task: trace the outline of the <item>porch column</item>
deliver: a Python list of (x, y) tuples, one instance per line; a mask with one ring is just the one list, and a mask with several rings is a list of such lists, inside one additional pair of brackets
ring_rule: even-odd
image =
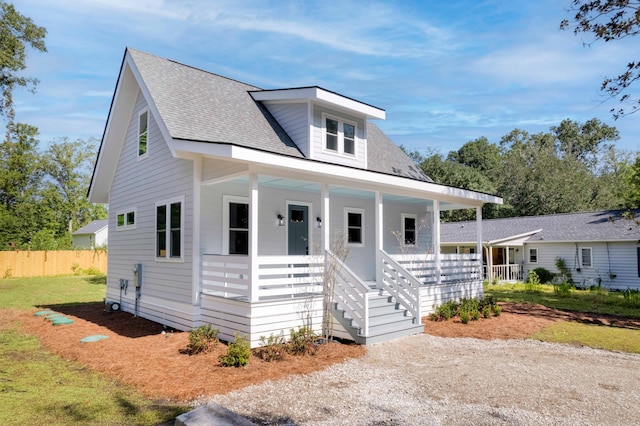
[(257, 302), (259, 299), (259, 272), (258, 249), (258, 181), (256, 173), (250, 173), (249, 178), (250, 193), (249, 202), (249, 257), (250, 279), (250, 289), (249, 302)]
[(321, 210), (322, 214), (321, 221), (322, 219), (321, 244), (322, 250), (323, 252), (330, 249), (330, 207), (329, 192), (329, 188), (328, 184), (321, 184)]
[(375, 255), (376, 263), (376, 275), (375, 273), (377, 287), (381, 289), (382, 271), (382, 263), (381, 252), (384, 248), (383, 233), (383, 206), (384, 208), (382, 193), (379, 191), (375, 191), (375, 237), (376, 251)]
[[(482, 206), (476, 206), (476, 216), (477, 238), (477, 247), (476, 252), (479, 256), (479, 262), (480, 274), (482, 277), (482, 246), (483, 248), (482, 239)], [(487, 269), (488, 267), (487, 275), (490, 283), (492, 272), (491, 263), (492, 253), (490, 249), (487, 258)]]
[(441, 283), (441, 259), (440, 246), (441, 242), (440, 227), (440, 204), (439, 200), (433, 200), (433, 239), (434, 253), (435, 263), (436, 283), (439, 284)]

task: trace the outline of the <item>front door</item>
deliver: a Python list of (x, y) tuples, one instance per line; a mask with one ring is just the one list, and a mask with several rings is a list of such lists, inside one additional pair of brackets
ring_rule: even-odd
[(288, 206), (288, 255), (308, 255), (309, 251), (309, 236), (308, 213), (309, 210), (308, 206), (301, 206), (292, 204)]

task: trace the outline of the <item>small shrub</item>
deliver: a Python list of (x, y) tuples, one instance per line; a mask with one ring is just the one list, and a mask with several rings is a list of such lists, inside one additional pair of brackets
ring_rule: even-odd
[(74, 275), (81, 275), (83, 271), (79, 264), (79, 263), (74, 262), (72, 265), (71, 269)]
[(475, 310), (471, 311), (471, 319), (474, 321), (478, 321), (480, 317), (480, 314), (478, 310), (477, 309), (473, 309)]
[(247, 365), (251, 355), (250, 342), (245, 338), (236, 333), (235, 336), (235, 342), (229, 344), (227, 348), (227, 354), (219, 357), (220, 364), (225, 367), (238, 367)]
[(537, 272), (535, 270), (531, 270), (528, 274), (527, 280), (525, 284), (525, 291), (529, 292), (533, 292), (538, 291), (540, 282)]
[(261, 347), (255, 350), (256, 355), (260, 358), (268, 362), (277, 361), (281, 361), (284, 357), (285, 351), (285, 347), (284, 336), (280, 335), (275, 335), (271, 334), (267, 339), (264, 335), (260, 337), (260, 341)]
[(479, 309), (481, 301), (477, 299), (472, 298), (466, 299), (468, 298), (462, 298), (460, 302), (460, 311), (467, 311), (471, 312)]
[(533, 270), (537, 274), (539, 282), (537, 283), (544, 284), (549, 283), (553, 281), (554, 277), (554, 274), (545, 268), (540, 267)]
[(491, 306), (489, 305), (485, 305), (482, 309), (482, 314), (485, 319), (486, 319), (490, 318), (491, 314)]
[(83, 270), (83, 272), (84, 274), (93, 276), (97, 275), (101, 275), (103, 273), (97, 268), (92, 266), (85, 270)]
[(563, 282), (558, 284), (554, 284), (554, 294), (558, 295), (560, 297), (568, 297), (570, 294), (571, 286), (568, 282)]
[(463, 324), (468, 324), (470, 320), (470, 313), (467, 311), (461, 311), (459, 317), (460, 315), (460, 319)]
[(12, 276), (12, 268), (8, 267), (5, 271), (3, 277), (3, 279), (11, 278)]
[(296, 331), (294, 328), (290, 329), (290, 339), (287, 345), (288, 352), (294, 355), (302, 355), (307, 354), (311, 355), (315, 354), (318, 344), (318, 336), (310, 327), (301, 327)]
[(500, 305), (495, 304), (492, 308), (493, 308), (494, 317), (495, 316), (497, 317), (501, 315), (502, 310)]
[(185, 352), (191, 355), (210, 352), (218, 345), (218, 336), (219, 330), (215, 329), (212, 329), (210, 324), (204, 324), (197, 328), (190, 331), (189, 334), (189, 343)]

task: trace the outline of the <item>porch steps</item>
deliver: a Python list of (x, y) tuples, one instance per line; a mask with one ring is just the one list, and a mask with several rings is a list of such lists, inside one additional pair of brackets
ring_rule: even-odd
[(405, 336), (422, 333), (424, 328), (419, 319), (415, 319), (406, 312), (390, 295), (372, 291), (369, 295), (369, 336), (363, 336), (360, 329), (352, 325), (352, 321), (344, 311), (339, 309), (337, 305), (334, 308), (334, 316), (337, 320), (357, 343), (366, 345), (386, 341)]

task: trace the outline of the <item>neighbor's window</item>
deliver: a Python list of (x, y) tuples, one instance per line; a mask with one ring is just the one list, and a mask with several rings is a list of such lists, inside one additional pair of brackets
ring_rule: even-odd
[(138, 157), (142, 157), (146, 155), (148, 146), (147, 147), (148, 125), (148, 112), (144, 111), (139, 115), (138, 126)]
[(360, 209), (349, 209), (351, 208), (345, 210), (345, 222), (346, 228), (345, 233), (348, 245), (364, 245), (364, 210)]
[(352, 156), (356, 156), (356, 127), (355, 123), (349, 123), (337, 118), (329, 117), (324, 117), (324, 149), (335, 153), (344, 154)]
[(156, 257), (167, 259), (182, 259), (182, 249), (183, 243), (182, 238), (183, 214), (182, 201), (173, 201), (156, 205)]
[(529, 263), (538, 263), (538, 249), (536, 248), (530, 248), (529, 251)]
[(136, 217), (135, 209), (128, 209), (117, 213), (116, 228), (118, 230), (132, 229), (135, 228), (135, 215)]
[(592, 249), (590, 248), (582, 248), (580, 249), (581, 259), (581, 265), (584, 267), (591, 267), (592, 265)]
[(416, 245), (417, 231), (416, 226), (417, 216), (413, 214), (402, 214), (402, 231), (403, 245)]

